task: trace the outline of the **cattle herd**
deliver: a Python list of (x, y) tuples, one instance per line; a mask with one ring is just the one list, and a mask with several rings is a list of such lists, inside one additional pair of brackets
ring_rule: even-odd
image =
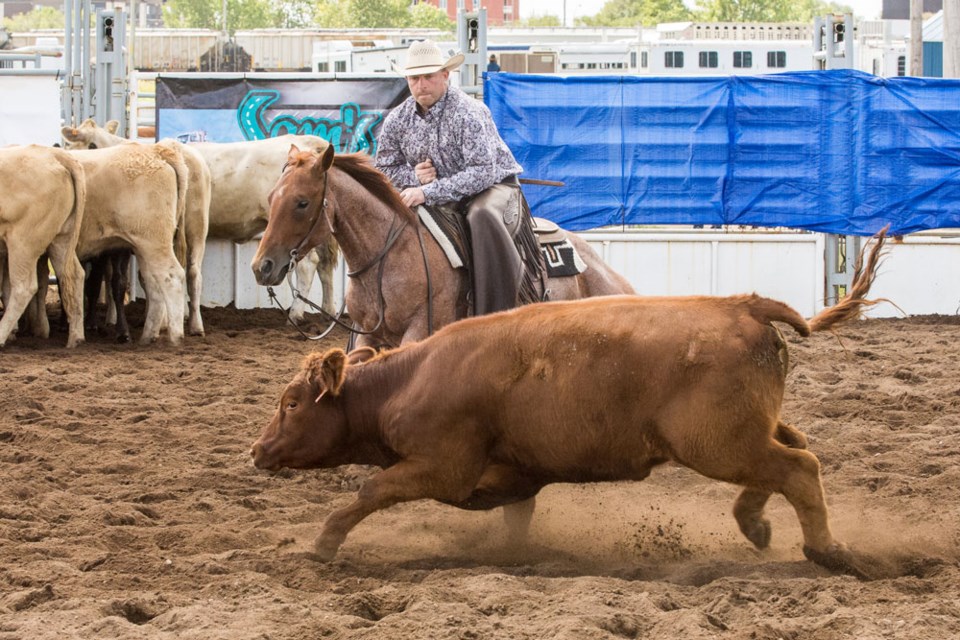
[[(733, 511), (742, 534), (759, 549), (768, 546), (772, 530), (763, 508), (773, 492), (784, 495), (797, 512), (807, 558), (834, 570), (864, 577), (856, 559), (831, 534), (817, 458), (806, 449), (806, 436), (780, 419), (788, 358), (784, 338), (772, 322), (786, 323), (803, 336), (851, 320), (865, 304), (883, 241), (882, 233), (847, 297), (808, 322), (784, 304), (756, 296), (665, 298), (614, 296), (571, 302), (553, 302), (455, 323), (430, 337), (381, 354), (369, 348), (313, 354), (283, 393), (276, 415), (250, 450), (256, 466), (266, 469), (328, 467), (357, 463), (383, 467), (364, 486), (354, 503), (329, 515), (315, 547), (315, 559), (332, 560), (348, 532), (370, 513), (400, 502), (427, 497), (468, 510), (502, 507), (513, 539), (525, 536), (539, 490), (550, 483), (643, 479), (658, 465), (672, 461), (709, 477), (743, 486)], [(22, 315), (35, 335), (48, 337), (44, 287), (48, 260), (58, 275), (60, 295), (69, 326), (68, 348), (84, 341), (84, 324), (84, 262), (109, 266), (118, 278), (125, 270), (123, 256), (136, 255), (147, 302), (141, 343), (156, 341), (164, 331), (170, 343), (178, 344), (185, 334), (203, 335), (201, 270), (207, 237), (247, 241), (267, 228), (270, 194), (292, 148), (324, 152), (327, 142), (308, 135), (229, 144), (132, 143), (89, 121), (62, 131), (66, 149), (32, 145), (0, 149), (0, 178), (5, 196), (0, 215), (4, 315), (0, 323), (0, 347), (12, 337)], [(336, 247), (332, 240), (301, 262), (297, 277), (308, 280), (319, 270), (328, 309)], [(97, 270), (85, 297), (95, 302), (103, 278)], [(123, 285), (115, 285), (118, 323), (122, 323)]]
[[(305, 148), (327, 147), (326, 140), (312, 136), (289, 136), (239, 143), (202, 143), (188, 146), (171, 140), (142, 145), (117, 136), (115, 121), (103, 129), (90, 119), (79, 126), (62, 129), (65, 150), (34, 145), (0, 148), (0, 181), (7, 200), (0, 212), (0, 267), (2, 271), (4, 316), (0, 324), (0, 347), (10, 339), (20, 319), (34, 335), (48, 337), (49, 327), (44, 309), (48, 259), (57, 273), (64, 310), (70, 325), (67, 347), (74, 347), (84, 339), (83, 271), (80, 262), (112, 266), (118, 295), (112, 298), (118, 314), (119, 339), (129, 339), (122, 311), (124, 264), (118, 257), (135, 255), (148, 307), (140, 342), (153, 342), (164, 332), (172, 345), (181, 342), (185, 317), (190, 335), (204, 334), (201, 312), (202, 265), (207, 237), (246, 242), (265, 229), (268, 215), (267, 197), (280, 173), (292, 143)], [(335, 243), (329, 243), (301, 262), (297, 271), (301, 290), (309, 290), (315, 273), (320, 273), (326, 311), (332, 306), (332, 276), (338, 254)], [(100, 270), (88, 280), (86, 324), (97, 325), (92, 306), (100, 292)], [(295, 320), (303, 316), (302, 302), (291, 311)]]

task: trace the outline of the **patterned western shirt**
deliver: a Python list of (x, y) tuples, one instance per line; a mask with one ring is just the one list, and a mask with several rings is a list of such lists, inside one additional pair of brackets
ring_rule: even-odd
[[(422, 116), (412, 96), (389, 113), (380, 132), (375, 163), (399, 190), (411, 187), (422, 187), (426, 204), (433, 205), (458, 201), (477, 194), (509, 176), (519, 174), (523, 170), (499, 134), (488, 108), (483, 102), (470, 97), (457, 87), (448, 87), (447, 92)], [(425, 185), (419, 185), (413, 166), (431, 158), (437, 173), (437, 180)]]

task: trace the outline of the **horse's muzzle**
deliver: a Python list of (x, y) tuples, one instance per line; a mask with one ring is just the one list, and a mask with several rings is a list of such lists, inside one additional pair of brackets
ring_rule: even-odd
[(286, 274), (290, 263), (280, 264), (269, 258), (261, 258), (260, 260), (256, 260), (251, 266), (258, 284), (262, 286), (274, 286), (280, 284)]

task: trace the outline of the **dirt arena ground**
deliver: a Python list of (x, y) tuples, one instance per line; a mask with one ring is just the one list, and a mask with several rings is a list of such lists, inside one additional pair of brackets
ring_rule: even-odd
[[(770, 501), (774, 535), (770, 550), (758, 553), (740, 535), (730, 512), (737, 489), (668, 465), (643, 483), (548, 487), (540, 496), (529, 550), (506, 549), (500, 511), (477, 514), (425, 502), (399, 505), (362, 521), (331, 564), (317, 564), (304, 556), (328, 512), (347, 503), (371, 470), (361, 467), (270, 474), (253, 469), (247, 450), (271, 415), (281, 390), (309, 351), (345, 342), (341, 333), (320, 344), (299, 340), (275, 310), (204, 309), (208, 336), (187, 339), (182, 347), (115, 345), (108, 336), (93, 336), (77, 351), (64, 350), (65, 333), (46, 341), (21, 337), (0, 352), (0, 639), (199, 639), (577, 639), (621, 638), (840, 639), (960, 639), (960, 320), (957, 316), (864, 321), (808, 340), (790, 337), (794, 367), (789, 377), (784, 417), (805, 431), (821, 461), (835, 534), (872, 559), (873, 582), (833, 575), (803, 559), (798, 520), (781, 496)], [(134, 327), (143, 309), (133, 306)]]

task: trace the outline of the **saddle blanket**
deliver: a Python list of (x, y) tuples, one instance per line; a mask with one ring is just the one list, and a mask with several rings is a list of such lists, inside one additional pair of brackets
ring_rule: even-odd
[[(578, 275), (586, 270), (587, 266), (573, 246), (555, 223), (539, 218), (534, 218), (534, 228), (548, 277), (566, 277)], [(420, 205), (417, 210), (421, 221), (438, 243), (453, 268), (465, 267), (467, 250), (461, 227), (462, 220), (453, 217), (451, 212), (438, 207), (428, 207)]]

